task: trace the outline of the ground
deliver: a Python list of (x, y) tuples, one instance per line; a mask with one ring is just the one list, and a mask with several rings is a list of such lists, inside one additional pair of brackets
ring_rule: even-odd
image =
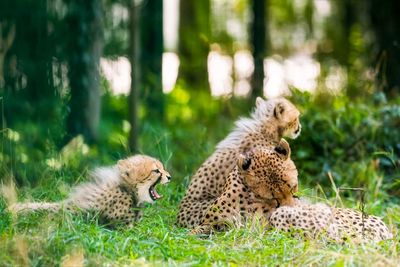
[[(333, 244), (322, 239), (314, 241), (292, 237), (288, 234), (276, 231), (264, 231), (259, 225), (249, 225), (242, 229), (234, 229), (224, 233), (218, 233), (206, 239), (188, 235), (188, 230), (175, 226), (178, 198), (184, 193), (172, 183), (169, 187), (160, 187), (160, 193), (165, 197), (146, 209), (141, 223), (129, 230), (111, 231), (84, 217), (71, 218), (68, 214), (54, 216), (32, 215), (13, 222), (10, 217), (4, 214), (4, 202), (1, 203), (0, 214), (0, 262), (5, 266), (13, 266), (27, 262), (32, 266), (54, 265), (69, 260), (79, 261), (84, 257), (85, 265), (122, 264), (154, 266), (208, 266), (213, 264), (217, 266), (226, 266), (231, 264), (239, 266), (280, 265), (303, 265), (307, 264), (326, 265), (366, 265), (381, 264), (387, 266), (396, 266), (400, 260), (399, 236), (394, 240), (376, 244), (359, 245), (348, 243), (344, 245)], [(42, 196), (55, 197), (54, 188), (60, 187), (60, 181), (55, 181), (40, 191)], [(400, 210), (397, 206), (388, 216), (388, 221), (393, 220), (400, 215)], [(30, 190), (29, 194), (38, 195), (40, 190)]]

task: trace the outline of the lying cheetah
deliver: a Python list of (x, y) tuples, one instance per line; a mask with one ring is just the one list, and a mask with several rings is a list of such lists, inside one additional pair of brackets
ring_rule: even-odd
[(321, 203), (317, 204), (311, 204), (300, 201), (293, 207), (285, 206), (279, 208), (273, 212), (270, 218), (270, 223), (273, 227), (287, 231), (292, 230), (301, 230), (307, 236), (313, 238), (325, 231), (328, 237), (336, 241), (345, 240), (349, 238), (357, 240), (368, 240), (379, 241), (394, 238), (382, 220), (375, 216), (367, 215), (355, 210), (344, 208), (333, 208)]
[(120, 161), (115, 165), (110, 167), (97, 168), (92, 174), (93, 181), (77, 186), (72, 194), (64, 201), (52, 203), (18, 203), (10, 206), (10, 210), (17, 213), (44, 210), (54, 212), (64, 209), (75, 212), (80, 211), (90, 211), (98, 213), (101, 219), (110, 224), (118, 224), (122, 223), (130, 225), (141, 217), (141, 207), (144, 202), (152, 203), (161, 197), (154, 188), (158, 183), (165, 184), (169, 182), (171, 178), (170, 174), (165, 170), (161, 162), (151, 157), (144, 155), (136, 155)]
[(286, 141), (282, 140), (278, 146), (274, 147), (255, 148), (244, 154), (240, 155), (235, 168), (229, 175), (227, 179), (222, 194), (215, 200), (211, 200), (208, 204), (207, 211), (197, 210), (201, 218), (200, 224), (192, 230), (191, 234), (206, 234), (215, 229), (219, 229), (223, 228), (227, 225), (241, 223), (243, 219), (250, 218), (254, 216), (267, 219), (274, 210), (281, 205), (294, 205), (295, 201), (293, 195), (298, 189), (297, 170), (293, 162), (290, 158), (290, 147)]
[(254, 148), (265, 147), (278, 144), (283, 136), (291, 138), (295, 138), (300, 134), (301, 126), (299, 119), (300, 112), (297, 109), (291, 102), (283, 98), (279, 98), (267, 100), (258, 97), (256, 100), (256, 106), (250, 118), (242, 118), (236, 122), (236, 128), (222, 141), (217, 145), (216, 150), (201, 166), (194, 175), (187, 191), (180, 205), (177, 223), (184, 227), (192, 227), (199, 224), (202, 216), (202, 212), (208, 208), (210, 202), (214, 201), (222, 192), (227, 178), (229, 174), (234, 168), (239, 154)]
[(222, 194), (215, 200), (208, 203), (207, 211), (203, 213), (201, 223), (192, 230), (191, 234), (207, 234), (214, 230), (224, 229), (227, 225), (240, 224), (244, 219), (256, 216), (264, 220), (268, 226), (287, 231), (292, 230), (302, 230), (306, 236), (314, 238), (323, 232), (327, 233), (328, 237), (336, 241), (340, 241), (349, 238), (357, 240), (370, 240), (377, 241), (394, 238), (388, 228), (381, 219), (375, 216), (365, 215), (356, 210), (330, 207), (324, 204), (310, 204), (303, 200), (299, 200), (293, 196), (297, 189), (297, 171), (295, 165), (290, 159), (290, 147), (283, 139), (280, 145), (273, 149), (269, 148), (254, 149), (244, 155), (240, 155), (236, 167), (229, 175)]

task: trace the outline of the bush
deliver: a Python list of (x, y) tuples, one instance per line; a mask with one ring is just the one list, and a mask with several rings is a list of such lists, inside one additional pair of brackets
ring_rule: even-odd
[(296, 140), (292, 142), (293, 157), (300, 172), (302, 181), (310, 185), (318, 183), (328, 187), (331, 183), (327, 177), (328, 172), (332, 173), (338, 186), (366, 187), (370, 193), (375, 192), (382, 186), (391, 194), (398, 193), (400, 177), (398, 171), (400, 151), (400, 136), (398, 132), (400, 125), (400, 99), (395, 99), (391, 101), (387, 101), (378, 94), (374, 95), (371, 99), (354, 100), (342, 95), (337, 97), (322, 94), (312, 95), (305, 93), (296, 92), (292, 98), (293, 102), (299, 107), (303, 115), (301, 119), (303, 128), (301, 136)]

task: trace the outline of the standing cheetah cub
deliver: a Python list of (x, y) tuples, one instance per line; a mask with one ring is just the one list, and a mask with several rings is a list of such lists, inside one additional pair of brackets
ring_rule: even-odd
[(136, 155), (125, 159), (121, 160), (114, 166), (95, 169), (92, 175), (93, 181), (77, 186), (73, 192), (66, 200), (53, 203), (18, 203), (9, 207), (11, 211), (16, 213), (43, 210), (54, 212), (64, 209), (75, 212), (80, 211), (88, 212), (89, 211), (99, 213), (100, 219), (112, 224), (119, 224), (121, 223), (130, 225), (141, 217), (141, 212), (140, 208), (144, 202), (152, 203), (161, 197), (154, 188), (158, 183), (165, 184), (169, 182), (171, 178), (170, 174), (165, 170), (162, 163), (156, 159), (145, 155)]

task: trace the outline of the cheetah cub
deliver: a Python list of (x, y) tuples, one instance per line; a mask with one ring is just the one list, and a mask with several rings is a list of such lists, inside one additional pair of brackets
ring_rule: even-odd
[(157, 192), (155, 187), (158, 183), (165, 184), (169, 182), (171, 178), (170, 174), (165, 170), (162, 163), (157, 159), (144, 155), (136, 155), (126, 159), (120, 160), (116, 165), (108, 167), (103, 167), (96, 169), (92, 172), (92, 181), (77, 186), (67, 199), (63, 201), (52, 203), (39, 202), (35, 203), (18, 203), (9, 207), (10, 211), (16, 213), (36, 211), (41, 210), (53, 212), (57, 212), (62, 209), (74, 212), (82, 211), (85, 212), (94, 212), (99, 214), (101, 220), (111, 225), (118, 224), (126, 224), (131, 226), (133, 222), (139, 220), (141, 216), (141, 208), (144, 202), (151, 203), (162, 197)]

